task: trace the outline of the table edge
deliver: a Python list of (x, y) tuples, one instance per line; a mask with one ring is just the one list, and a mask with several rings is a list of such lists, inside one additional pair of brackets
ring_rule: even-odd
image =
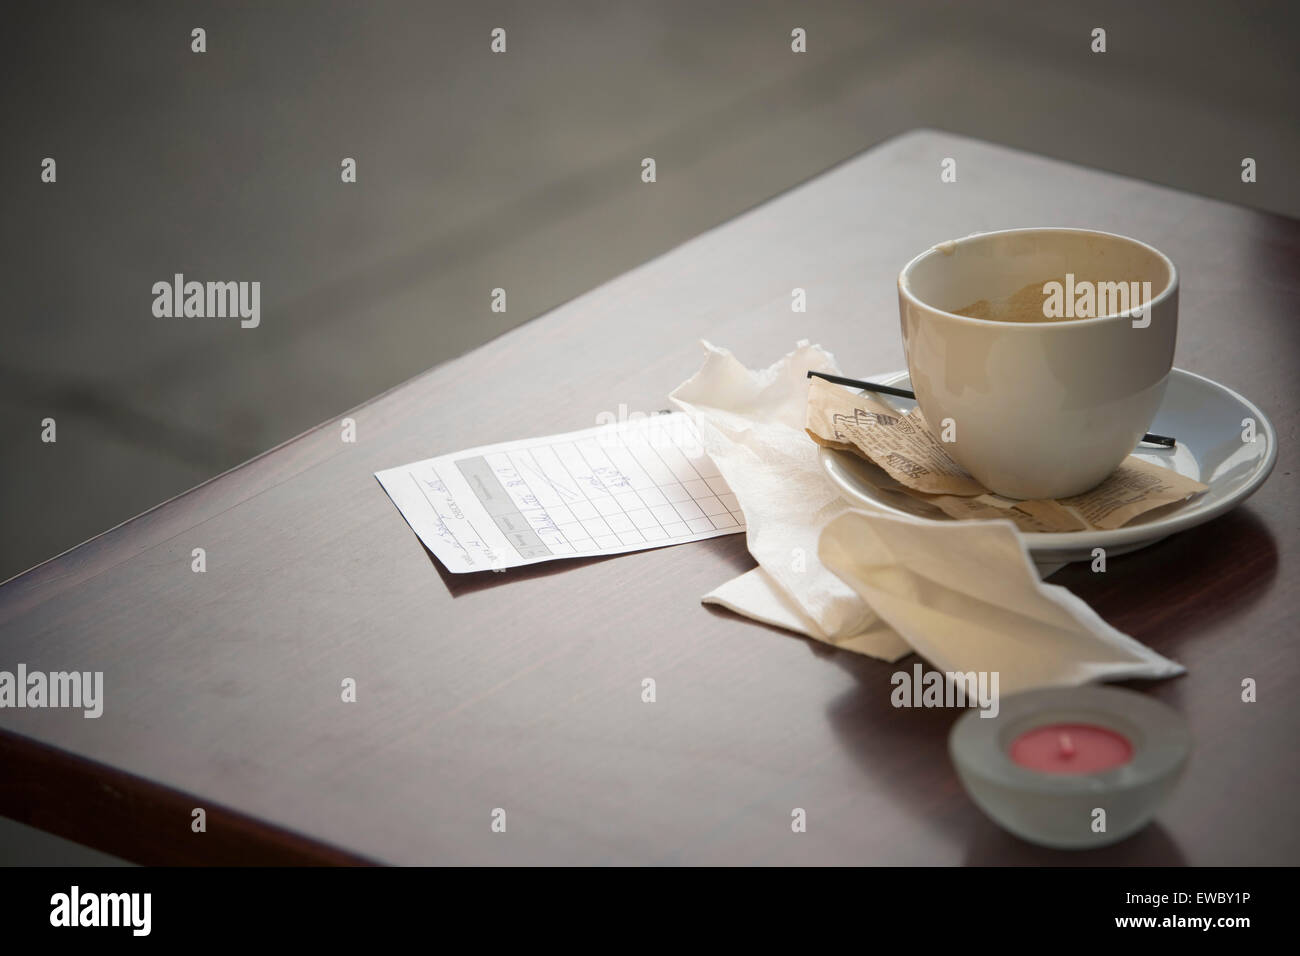
[[(6, 770), (0, 777), (0, 815), (135, 863), (157, 866), (376, 866), (377, 862), (186, 793), (0, 728), (0, 765)], [(199, 806), (206, 811), (206, 832), (196, 833), (191, 829), (192, 811)], [(175, 821), (177, 836), (168, 838), (158, 823), (169, 818)]]

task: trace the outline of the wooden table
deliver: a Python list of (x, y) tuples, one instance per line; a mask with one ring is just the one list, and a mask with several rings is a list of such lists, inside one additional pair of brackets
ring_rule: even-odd
[[(890, 141), (638, 269), (354, 410), (358, 441), (345, 444), (334, 420), (0, 587), (0, 669), (103, 670), (107, 705), (98, 721), (62, 710), (0, 710), (0, 812), (140, 862), (371, 860), (396, 863), (1300, 863), (1295, 737), (1300, 716), (1297, 589), (1296, 386), (1300, 378), (1300, 223), (936, 132), (920, 131)], [(894, 710), (889, 703), (891, 665), (848, 654), (700, 605), (700, 595), (752, 566), (741, 535), (612, 558), (561, 562), (498, 574), (449, 576), (429, 557), (372, 476), (372, 471), (472, 445), (588, 427), (602, 411), (654, 410), (701, 362), (700, 338), (731, 348), (750, 365), (768, 365), (804, 337), (829, 347), (850, 374), (902, 367), (894, 279), (907, 258), (936, 241), (987, 229), (1040, 224), (1078, 225), (1138, 236), (1172, 255), (1184, 280), (1177, 364), (1240, 390), (1272, 416), (1283, 445), (1269, 483), (1236, 513), (1110, 564), (1104, 576), (1074, 565), (1055, 577), (1123, 631), (1187, 665), (1189, 675), (1147, 689), (1188, 715), (1197, 748), (1185, 782), (1151, 829), (1116, 847), (1077, 855), (1038, 850), (1002, 833), (963, 796), (945, 753), (952, 711)], [(942, 158), (957, 159), (958, 183), (940, 183)], [(792, 288), (807, 289), (808, 313), (791, 313)], [(1258, 680), (1258, 703), (1239, 700), (1244, 677)], [(207, 808), (207, 833), (191, 832), (192, 808)], [(657, 680), (657, 703), (641, 703), (642, 678)], [(807, 833), (790, 832), (794, 807), (807, 810)], [(357, 702), (341, 701), (341, 681), (357, 680)], [(205, 548), (207, 572), (191, 571), (193, 548)], [(494, 808), (506, 809), (506, 833), (491, 830)]]

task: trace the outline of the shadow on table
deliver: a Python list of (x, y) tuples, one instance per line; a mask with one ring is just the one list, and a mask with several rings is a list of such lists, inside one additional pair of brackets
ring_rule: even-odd
[(1112, 846), (1083, 851), (1063, 851), (1037, 847), (1005, 832), (982, 813), (966, 795), (954, 771), (947, 750), (948, 733), (960, 713), (946, 708), (896, 708), (890, 703), (891, 677), (898, 670), (910, 671), (919, 658), (912, 654), (893, 664), (815, 646), (814, 654), (833, 656), (834, 661), (856, 677), (860, 685), (832, 702), (827, 711), (831, 728), (875, 785), (891, 793), (897, 804), (942, 832), (946, 841), (966, 848), (966, 865), (1027, 864), (1082, 866), (1131, 864), (1154, 865), (1182, 865), (1186, 861), (1174, 840), (1157, 823)]
[(1093, 573), (1088, 562), (1078, 562), (1063, 569), (1050, 580), (1076, 593), (1111, 625), (1176, 660), (1187, 644), (1215, 631), (1224, 622), (1260, 600), (1276, 583), (1279, 553), (1273, 533), (1259, 516), (1246, 506), (1208, 523), (1173, 536), (1150, 547), (1111, 559), (1106, 573)]
[(447, 571), (434, 555), (426, 549), (426, 556), (441, 578), (452, 598), (507, 584), (557, 573), (607, 561), (623, 555), (611, 555), (569, 559), (505, 569), (500, 571), (491, 570), (457, 574)]
[(981, 814), (968, 830), (969, 838), (964, 864), (971, 866), (1015, 865), (1058, 866), (1184, 866), (1188, 862), (1173, 837), (1155, 820), (1137, 833), (1113, 845), (1089, 850), (1057, 850), (1030, 844), (1012, 835)]
[[(578, 558), (568, 558), (494, 571), (490, 570), (463, 574), (454, 574), (446, 570), (430, 550), (424, 548), (426, 556), (441, 578), (453, 598), (506, 584), (573, 571), (614, 560), (634, 561), (639, 558), (653, 560), (653, 556), (671, 553), (679, 548), (710, 548), (734, 568), (732, 576), (739, 575), (755, 567), (756, 563), (746, 549), (745, 537), (741, 534), (733, 534), (704, 540), (617, 554)], [(730, 578), (724, 571), (716, 583), (721, 584)]]

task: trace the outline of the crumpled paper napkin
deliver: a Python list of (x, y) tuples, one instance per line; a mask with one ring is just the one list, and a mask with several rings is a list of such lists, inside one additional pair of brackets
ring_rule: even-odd
[(1064, 588), (1045, 583), (1009, 521), (939, 523), (852, 509), (821, 470), (817, 447), (804, 432), (808, 370), (840, 372), (831, 354), (802, 340), (793, 351), (767, 369), (749, 370), (728, 351), (705, 342), (706, 356), (702, 369), (669, 396), (675, 406), (692, 417), (705, 448), (738, 499), (746, 519), (748, 549), (760, 566), (706, 594), (702, 600), (844, 649), (893, 662), (915, 650), (942, 671), (999, 671), (1001, 692), (1106, 679), (1167, 677), (1182, 673), (1183, 668), (1107, 625), (1083, 602)]

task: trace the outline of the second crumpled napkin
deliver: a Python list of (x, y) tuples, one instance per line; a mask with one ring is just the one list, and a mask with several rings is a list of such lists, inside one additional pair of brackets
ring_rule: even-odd
[(793, 630), (841, 648), (892, 661), (914, 650), (945, 671), (1000, 670), (1003, 694), (1038, 686), (1076, 684), (1091, 680), (1174, 676), (1184, 669), (1109, 626), (1066, 589), (1043, 582), (1009, 521), (936, 523), (852, 510), (820, 469), (817, 447), (804, 432), (809, 370), (839, 372), (832, 355), (805, 342), (766, 370), (749, 370), (729, 352), (706, 343), (703, 368), (669, 395), (674, 405), (692, 417), (706, 449), (737, 498), (746, 518), (748, 548), (760, 566), (717, 588), (703, 599), (766, 623)]
[(1063, 587), (1041, 582), (1011, 521), (952, 522), (922, 521), (852, 510), (829, 522), (821, 537), (820, 558), (845, 581), (918, 653), (937, 670), (952, 672), (983, 671), (998, 672), (1002, 694), (1046, 686), (1075, 685), (1096, 680), (1171, 677), (1185, 669), (1110, 626), (1083, 601)]

